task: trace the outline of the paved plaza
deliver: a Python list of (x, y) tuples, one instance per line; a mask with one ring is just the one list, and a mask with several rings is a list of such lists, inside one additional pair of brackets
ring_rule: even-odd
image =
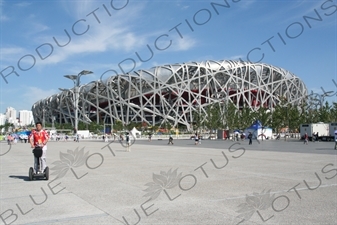
[(29, 144), (20, 143), (10, 146), (5, 142), (0, 142), (0, 211), (1, 217), (0, 224), (50, 224), (54, 225), (69, 224), (152, 224), (156, 225), (233, 224), (337, 224), (337, 150), (333, 150), (334, 142), (309, 142), (308, 146), (297, 140), (272, 140), (260, 142), (253, 141), (253, 145), (248, 145), (248, 141), (237, 142), (218, 140), (203, 140), (201, 145), (195, 145), (193, 140), (174, 140), (174, 145), (168, 145), (168, 139), (159, 140), (155, 138), (151, 143), (146, 140), (136, 141), (130, 148), (130, 153), (120, 142), (106, 143), (101, 141), (61, 142), (48, 142), (47, 163), (50, 169), (50, 180), (28, 180), (28, 168), (33, 166), (33, 155)]

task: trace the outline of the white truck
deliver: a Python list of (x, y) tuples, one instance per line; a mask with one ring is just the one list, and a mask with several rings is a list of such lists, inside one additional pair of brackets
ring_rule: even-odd
[(337, 122), (333, 122), (329, 124), (329, 137), (327, 138), (329, 142), (330, 141), (334, 141), (335, 137), (335, 132), (337, 129)]
[(78, 134), (80, 135), (80, 139), (85, 139), (90, 137), (91, 135), (89, 131), (90, 130), (78, 130), (77, 133)]
[(321, 123), (302, 124), (300, 126), (300, 134), (303, 140), (305, 134), (306, 132), (308, 136), (310, 141), (312, 141), (313, 134), (318, 132), (318, 140), (323, 140), (327, 137), (329, 136), (329, 123), (325, 123), (319, 122)]

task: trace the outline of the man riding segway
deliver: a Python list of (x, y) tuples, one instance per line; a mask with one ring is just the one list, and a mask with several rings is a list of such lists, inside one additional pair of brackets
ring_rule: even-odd
[(29, 137), (29, 141), (31, 145), (31, 148), (35, 148), (33, 149), (34, 159), (34, 169), (31, 167), (29, 171), (29, 177), (31, 181), (35, 176), (43, 175), (41, 176), (45, 177), (48, 181), (49, 177), (49, 170), (46, 164), (46, 157), (47, 143), (49, 139), (49, 135), (46, 131), (42, 129), (42, 123), (40, 122), (36, 122), (36, 129), (32, 130), (32, 131)]

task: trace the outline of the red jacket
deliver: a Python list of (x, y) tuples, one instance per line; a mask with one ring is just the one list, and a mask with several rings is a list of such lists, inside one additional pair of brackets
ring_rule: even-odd
[(34, 144), (34, 146), (44, 146), (47, 142), (49, 138), (49, 137), (48, 133), (44, 130), (39, 131), (33, 130), (30, 135), (29, 138), (29, 140), (32, 140)]

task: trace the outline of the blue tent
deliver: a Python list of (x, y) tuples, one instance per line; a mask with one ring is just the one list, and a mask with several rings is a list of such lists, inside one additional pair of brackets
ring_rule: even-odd
[(29, 136), (31, 132), (32, 131), (27, 131), (29, 130), (25, 131), (21, 131), (16, 133), (16, 134), (21, 135), (28, 135)]
[(262, 125), (261, 121), (257, 120), (250, 126), (251, 127), (246, 128), (244, 133), (245, 133), (247, 137), (250, 131), (253, 135), (253, 138), (259, 138), (257, 139), (268, 138), (272, 138), (272, 128), (267, 127)]
[(263, 127), (262, 126), (262, 125), (261, 121), (258, 120), (254, 121), (254, 122), (251, 126), (246, 129), (250, 129), (248, 128), (256, 130)]

